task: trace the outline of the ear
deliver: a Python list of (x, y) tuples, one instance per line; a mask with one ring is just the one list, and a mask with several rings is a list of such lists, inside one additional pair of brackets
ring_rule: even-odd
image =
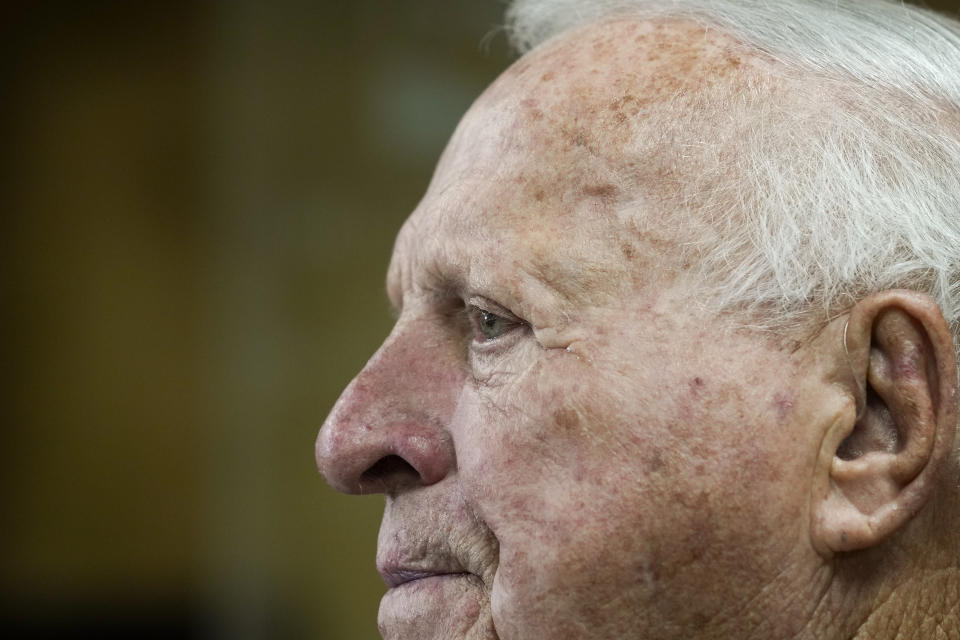
[(814, 546), (826, 553), (870, 548), (905, 526), (922, 508), (932, 496), (938, 471), (949, 459), (957, 422), (957, 379), (956, 358), (950, 329), (935, 301), (924, 295), (911, 291), (895, 290), (875, 294), (861, 301), (849, 312), (842, 338), (829, 345), (841, 385), (857, 402), (837, 412), (824, 436), (816, 472), (818, 477), (812, 506)]

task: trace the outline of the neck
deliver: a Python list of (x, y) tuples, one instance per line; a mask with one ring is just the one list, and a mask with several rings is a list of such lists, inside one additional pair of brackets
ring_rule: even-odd
[(928, 571), (921, 578), (909, 581), (888, 590), (874, 606), (864, 621), (852, 636), (850, 640), (915, 640), (960, 638), (960, 567), (954, 566), (942, 570)]
[(848, 613), (845, 621), (849, 624), (843, 633), (816, 635), (847, 640), (960, 640), (960, 554), (958, 550), (958, 534), (960, 522), (960, 486), (953, 481), (943, 483), (934, 499), (897, 538), (869, 550), (835, 558), (831, 602)]

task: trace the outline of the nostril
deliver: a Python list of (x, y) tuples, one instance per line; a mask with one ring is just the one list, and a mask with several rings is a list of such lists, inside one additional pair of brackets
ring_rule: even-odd
[(380, 459), (360, 476), (361, 484), (374, 483), (381, 483), (393, 485), (406, 481), (419, 482), (420, 476), (416, 469), (400, 456), (394, 455), (389, 455)]

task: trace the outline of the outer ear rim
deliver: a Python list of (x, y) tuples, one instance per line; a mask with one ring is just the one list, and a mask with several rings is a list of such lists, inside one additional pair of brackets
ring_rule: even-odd
[[(950, 458), (957, 427), (957, 362), (953, 335), (938, 305), (927, 295), (907, 290), (889, 290), (869, 296), (851, 308), (839, 337), (842, 342), (841, 369), (836, 372), (835, 384), (844, 388), (843, 395), (850, 403), (835, 410), (832, 423), (824, 432), (817, 461), (817, 477), (813, 483), (811, 536), (814, 548), (825, 558), (837, 553), (862, 549), (878, 544), (909, 522), (929, 500), (938, 470)], [(868, 514), (863, 513), (844, 497), (838, 485), (838, 476), (864, 471), (865, 462), (855, 460), (853, 464), (836, 456), (837, 447), (853, 432), (865, 401), (867, 385), (867, 369), (875, 324), (882, 313), (892, 308), (898, 308), (919, 323), (932, 349), (930, 356), (935, 359), (936, 384), (931, 386), (932, 437), (916, 464), (917, 473), (908, 473), (893, 497)], [(893, 459), (888, 465), (894, 472), (905, 465)]]

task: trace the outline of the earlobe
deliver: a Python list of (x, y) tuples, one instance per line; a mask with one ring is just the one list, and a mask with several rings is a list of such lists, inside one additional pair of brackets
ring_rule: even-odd
[(855, 401), (836, 413), (824, 436), (817, 472), (820, 478), (813, 500), (813, 533), (815, 546), (825, 553), (848, 551), (874, 546), (905, 526), (929, 501), (937, 472), (949, 456), (956, 426), (956, 361), (951, 332), (937, 305), (929, 297), (910, 291), (888, 291), (865, 298), (851, 310), (843, 335), (843, 344), (834, 346), (836, 367), (850, 367), (845, 375), (838, 375)]

